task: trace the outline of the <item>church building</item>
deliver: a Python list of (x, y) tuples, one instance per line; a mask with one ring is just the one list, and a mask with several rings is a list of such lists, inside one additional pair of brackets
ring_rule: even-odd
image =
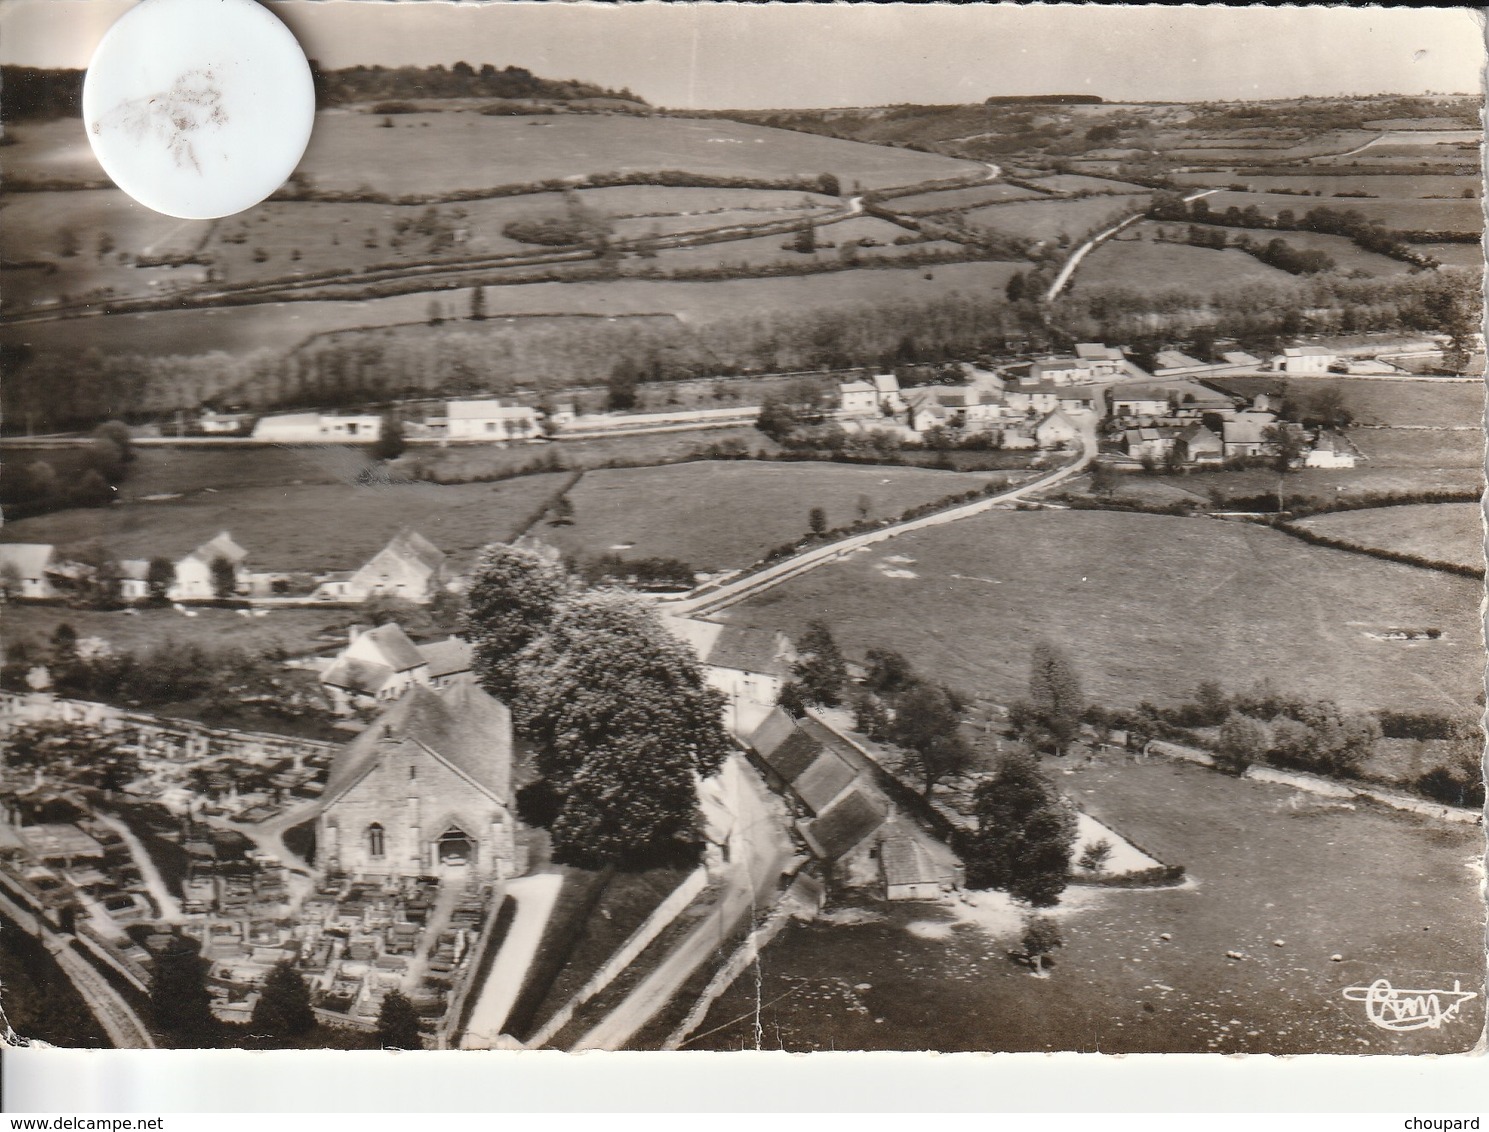
[(361, 877), (427, 876), (505, 879), (515, 872), (516, 847), (511, 795), (512, 725), (508, 708), (481, 689), (468, 675), (439, 690), (421, 684), (414, 687), (341, 751), (332, 765), (316, 830), (322, 866)]

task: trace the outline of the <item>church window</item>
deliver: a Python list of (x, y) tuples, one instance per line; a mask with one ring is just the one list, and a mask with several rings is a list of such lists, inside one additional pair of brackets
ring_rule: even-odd
[(380, 858), (384, 856), (384, 829), (379, 823), (372, 823), (367, 830), (367, 836), (369, 855), (375, 858)]

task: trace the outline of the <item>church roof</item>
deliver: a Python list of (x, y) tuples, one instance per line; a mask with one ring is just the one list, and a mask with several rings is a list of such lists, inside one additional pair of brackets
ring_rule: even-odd
[(428, 664), (430, 669), (429, 676), (433, 679), (470, 671), (472, 666), (473, 650), (468, 643), (457, 637), (451, 637), (445, 640), (416, 647)]
[(446, 764), (484, 793), (505, 804), (509, 798), (512, 753), (510, 712), (504, 704), (487, 694), (470, 679), (459, 679), (440, 692), (417, 684), (339, 753), (331, 766), (324, 797), (328, 807), (390, 755), (405, 758), (416, 751)]

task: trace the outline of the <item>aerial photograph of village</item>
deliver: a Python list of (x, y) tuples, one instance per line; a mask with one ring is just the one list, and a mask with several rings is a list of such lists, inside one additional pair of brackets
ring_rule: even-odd
[(1485, 1035), (1482, 28), (1470, 9), (939, 6), (268, 4), (306, 48), (318, 101), (309, 149), (288, 182), (260, 205), (218, 220), (179, 220), (142, 207), (109, 181), (89, 147), (79, 96), (90, 49), (128, 3), (0, 0), (0, 647), (0, 1005), (5, 1041), (91, 1049), (848, 1050), (1239, 1054), (1456, 1054)]

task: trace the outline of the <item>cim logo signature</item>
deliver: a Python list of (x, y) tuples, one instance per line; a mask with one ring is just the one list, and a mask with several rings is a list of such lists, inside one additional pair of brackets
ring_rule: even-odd
[(1463, 991), (1457, 979), (1452, 990), (1422, 990), (1394, 988), (1387, 979), (1381, 978), (1366, 986), (1353, 986), (1344, 989), (1343, 994), (1347, 1000), (1365, 1002), (1368, 1020), (1378, 1028), (1398, 1032), (1428, 1028), (1437, 1029), (1458, 1017), (1463, 1005), (1478, 996), (1473, 992)]

